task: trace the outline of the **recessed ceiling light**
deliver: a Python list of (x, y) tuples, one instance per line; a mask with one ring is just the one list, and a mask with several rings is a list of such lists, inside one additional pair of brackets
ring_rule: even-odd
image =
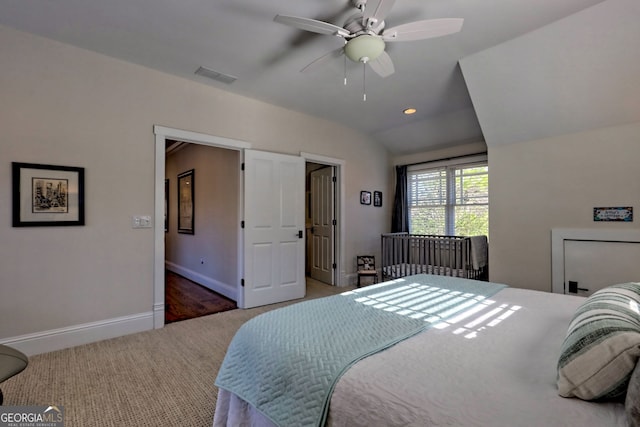
[(407, 108), (402, 112), (406, 115), (411, 115), (415, 113), (416, 113), (417, 110), (414, 108)]

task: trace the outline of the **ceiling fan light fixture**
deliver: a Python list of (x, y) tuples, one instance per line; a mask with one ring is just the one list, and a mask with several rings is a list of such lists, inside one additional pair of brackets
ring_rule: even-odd
[(385, 42), (380, 37), (366, 34), (363, 34), (348, 41), (344, 48), (345, 55), (354, 62), (366, 62), (374, 60), (385, 50)]

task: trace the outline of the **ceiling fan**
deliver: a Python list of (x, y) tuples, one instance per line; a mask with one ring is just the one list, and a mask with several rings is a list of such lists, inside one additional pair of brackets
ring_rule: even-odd
[(385, 27), (385, 19), (397, 0), (352, 0), (357, 12), (347, 19), (343, 27), (326, 22), (308, 18), (282, 15), (276, 15), (274, 21), (303, 30), (321, 34), (338, 36), (345, 40), (345, 45), (318, 58), (303, 68), (300, 72), (307, 72), (314, 69), (319, 65), (333, 58), (339, 57), (343, 54), (352, 61), (368, 64), (374, 72), (382, 77), (386, 77), (394, 73), (394, 65), (390, 57), (385, 51), (386, 42), (414, 41), (438, 37), (458, 32), (462, 29), (463, 19), (457, 18), (431, 19), (411, 22), (387, 29)]

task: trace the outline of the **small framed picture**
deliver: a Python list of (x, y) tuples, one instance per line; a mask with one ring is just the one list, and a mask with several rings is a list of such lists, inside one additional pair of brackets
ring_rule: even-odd
[(170, 181), (169, 179), (165, 179), (165, 188), (164, 209), (164, 231), (168, 233), (169, 223), (169, 201), (170, 185)]
[(189, 234), (194, 234), (194, 196), (195, 178), (194, 169), (178, 174), (178, 233)]
[(13, 227), (52, 226), (77, 226), (85, 224), (84, 194), (84, 168), (78, 167), (25, 163), (12, 162), (12, 193)]
[(371, 205), (371, 192), (367, 191), (361, 191), (360, 194), (360, 203), (366, 205)]
[(593, 221), (610, 221), (633, 222), (633, 207), (593, 207)]
[(381, 207), (382, 205), (382, 192), (380, 191), (374, 191), (373, 194), (373, 205), (377, 207)]

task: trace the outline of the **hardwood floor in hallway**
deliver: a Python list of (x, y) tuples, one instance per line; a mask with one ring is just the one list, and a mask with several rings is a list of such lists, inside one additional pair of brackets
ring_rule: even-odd
[(165, 269), (165, 323), (168, 324), (174, 322), (216, 313), (225, 311), (237, 308), (236, 303), (228, 298), (177, 274)]

